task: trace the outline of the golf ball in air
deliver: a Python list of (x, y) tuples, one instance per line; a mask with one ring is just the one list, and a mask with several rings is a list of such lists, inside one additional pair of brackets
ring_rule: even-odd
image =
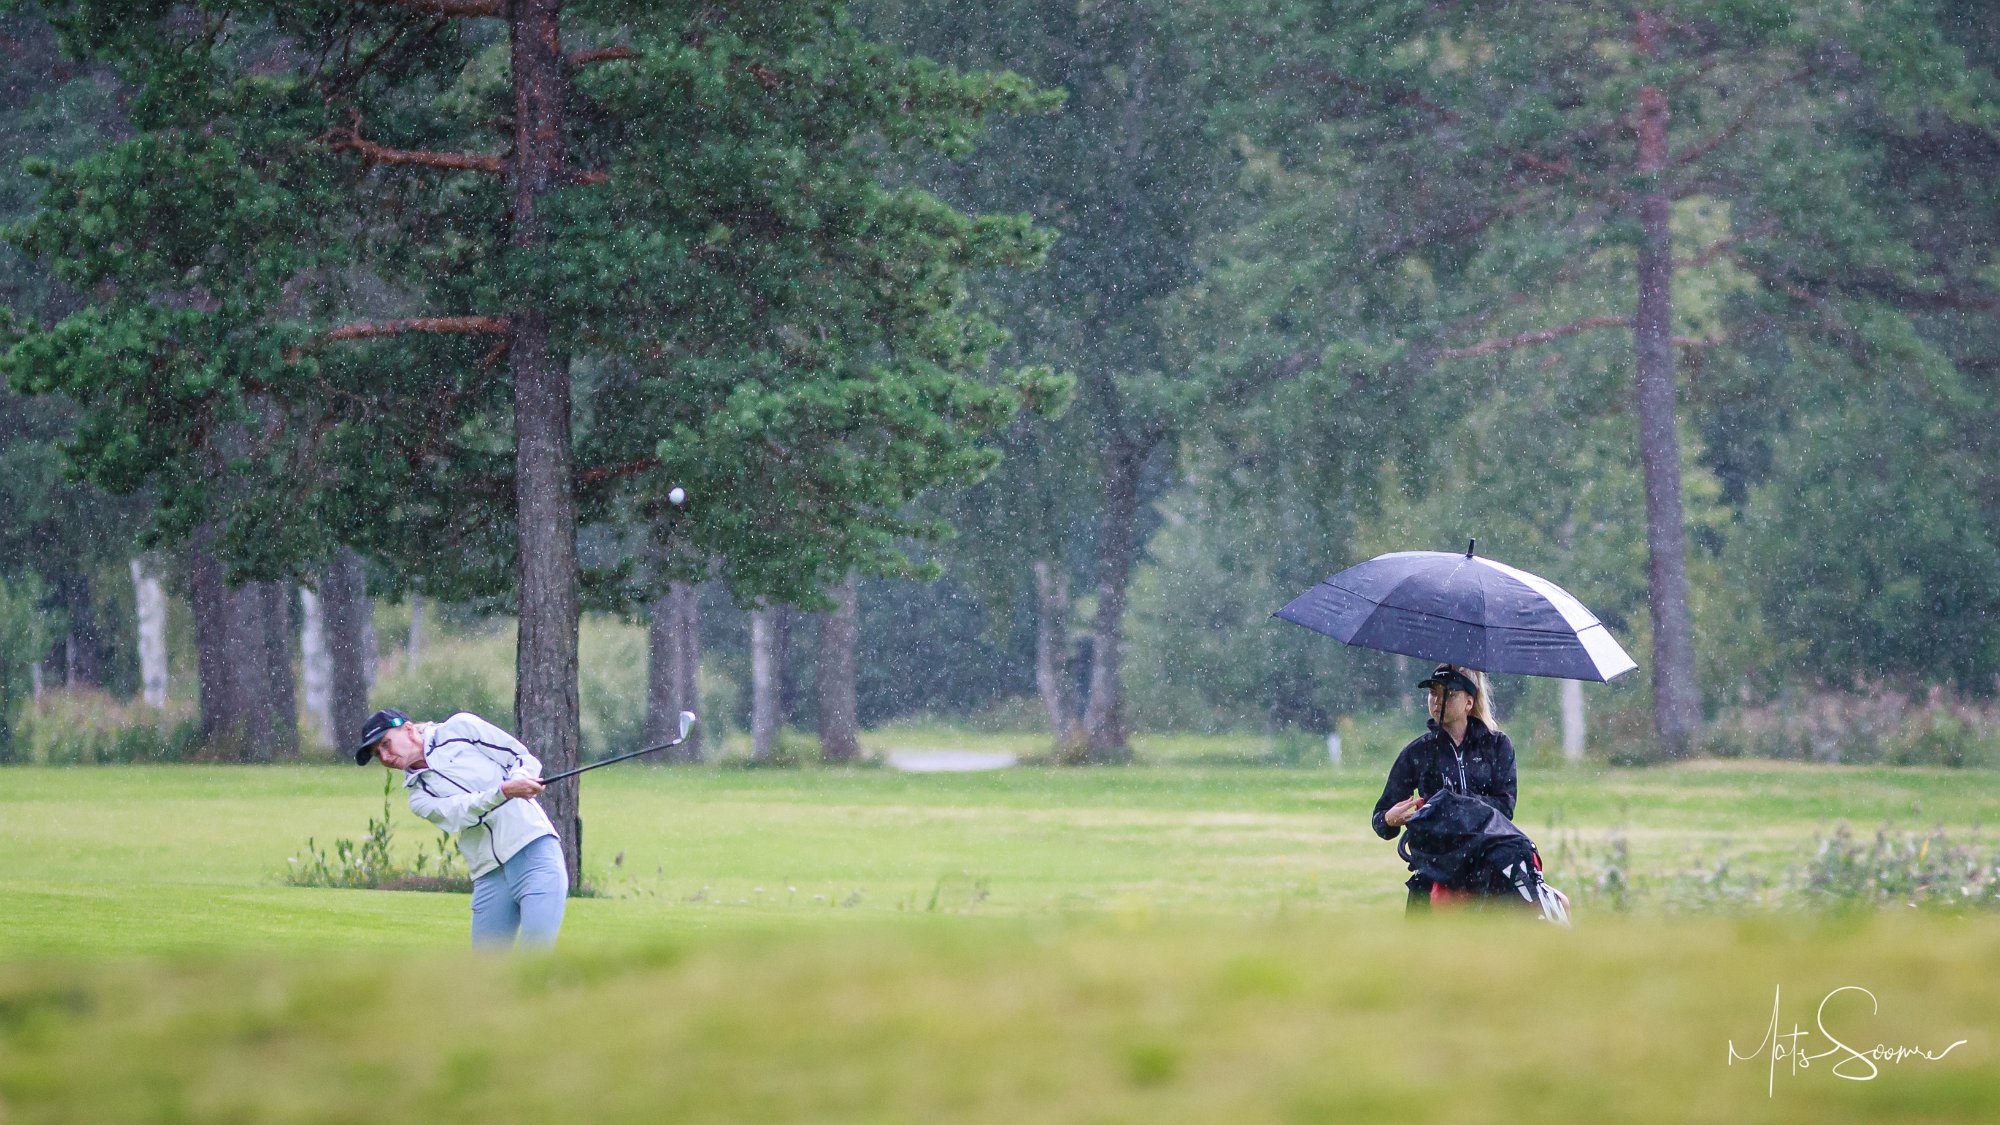
[(677, 506), (683, 504), (686, 498), (686, 494), (683, 488), (676, 486), (669, 491), (668, 498), (671, 503)]

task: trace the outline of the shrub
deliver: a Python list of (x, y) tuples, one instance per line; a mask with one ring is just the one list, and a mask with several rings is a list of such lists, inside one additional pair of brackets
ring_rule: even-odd
[(1968, 843), (1953, 843), (1941, 827), (1925, 834), (1879, 829), (1871, 842), (1857, 841), (1844, 822), (1829, 836), (1820, 839), (1813, 858), (1797, 873), (1798, 893), (1815, 905), (1896, 906), (1963, 908), (2000, 908), (2000, 848), (1988, 847), (1976, 839)]
[(1833, 763), (1947, 766), (1957, 768), (2000, 764), (2000, 704), (1970, 702), (1936, 686), (1919, 696), (1878, 686), (1857, 692), (1810, 690), (1790, 695), (1768, 705), (1739, 707), (1718, 717), (1703, 733), (1701, 749), (1718, 757), (1770, 758)]
[(429, 851), (419, 850), (409, 865), (395, 858), (392, 802), (395, 774), (385, 774), (382, 816), (369, 819), (366, 835), (358, 841), (345, 838), (334, 840), (330, 851), (320, 847), (312, 837), (307, 840), (300, 855), (289, 858), (284, 882), (291, 886), (348, 889), (381, 889), (470, 893), (472, 884), (449, 834), (440, 831)]
[(599, 615), (586, 615), (580, 626), (579, 648), (580, 757), (589, 761), (642, 747), (647, 707), (648, 650), (646, 629)]
[(199, 745), (198, 724), (190, 704), (172, 702), (160, 709), (138, 700), (124, 701), (94, 688), (49, 690), (25, 708), (14, 731), (15, 760), (38, 765), (76, 765), (182, 761), (191, 756)]
[(1039, 695), (1023, 694), (996, 700), (962, 720), (969, 729), (985, 733), (1010, 733), (1020, 731), (1046, 730), (1049, 725), (1048, 712)]
[(1568, 836), (1558, 842), (1547, 871), (1550, 881), (1584, 905), (1616, 913), (1645, 908), (1667, 913), (1740, 912), (1753, 909), (1816, 911), (1905, 907), (1958, 910), (2000, 908), (2000, 847), (1977, 838), (1953, 841), (1941, 827), (1925, 834), (1880, 827), (1871, 840), (1858, 840), (1846, 824), (1815, 839), (1810, 856), (1772, 869), (1727, 852), (1663, 870), (1635, 871), (1623, 831), (1613, 831), (1600, 846), (1585, 845)]
[(15, 744), (15, 719), (29, 694), (33, 664), (47, 649), (47, 624), (38, 610), (39, 592), (32, 583), (16, 585), (0, 581), (0, 763), (21, 756)]
[(469, 645), (440, 643), (415, 670), (398, 669), (394, 674), (384, 676), (370, 691), (371, 707), (397, 707), (421, 721), (441, 720), (460, 711), (472, 712), (503, 726), (511, 726), (513, 686), (511, 670), (495, 659), (476, 659), (488, 655)]

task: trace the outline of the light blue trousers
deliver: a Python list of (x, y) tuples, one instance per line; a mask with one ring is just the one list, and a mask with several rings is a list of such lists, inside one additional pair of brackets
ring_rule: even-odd
[(547, 947), (554, 945), (563, 919), (569, 882), (558, 838), (546, 835), (528, 843), (496, 869), (479, 877), (473, 884), (471, 933), (474, 946), (505, 947), (515, 944), (517, 935), (522, 946)]

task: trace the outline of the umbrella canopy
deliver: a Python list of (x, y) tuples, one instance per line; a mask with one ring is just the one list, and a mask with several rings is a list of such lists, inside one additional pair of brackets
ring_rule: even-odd
[(1348, 644), (1493, 672), (1605, 682), (1636, 667), (1636, 663), (1583, 604), (1555, 583), (1469, 552), (1462, 554), (1443, 552), (1388, 553), (1335, 574), (1298, 596), (1274, 615)]

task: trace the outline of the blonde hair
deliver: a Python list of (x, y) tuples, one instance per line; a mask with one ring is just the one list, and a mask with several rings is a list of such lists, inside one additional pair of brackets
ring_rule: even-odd
[(1475, 669), (1452, 665), (1453, 669), (1468, 678), (1477, 688), (1473, 701), (1470, 717), (1478, 720), (1494, 733), (1501, 733), (1502, 729), (1495, 718), (1492, 706), (1487, 678), (1483, 672)]

